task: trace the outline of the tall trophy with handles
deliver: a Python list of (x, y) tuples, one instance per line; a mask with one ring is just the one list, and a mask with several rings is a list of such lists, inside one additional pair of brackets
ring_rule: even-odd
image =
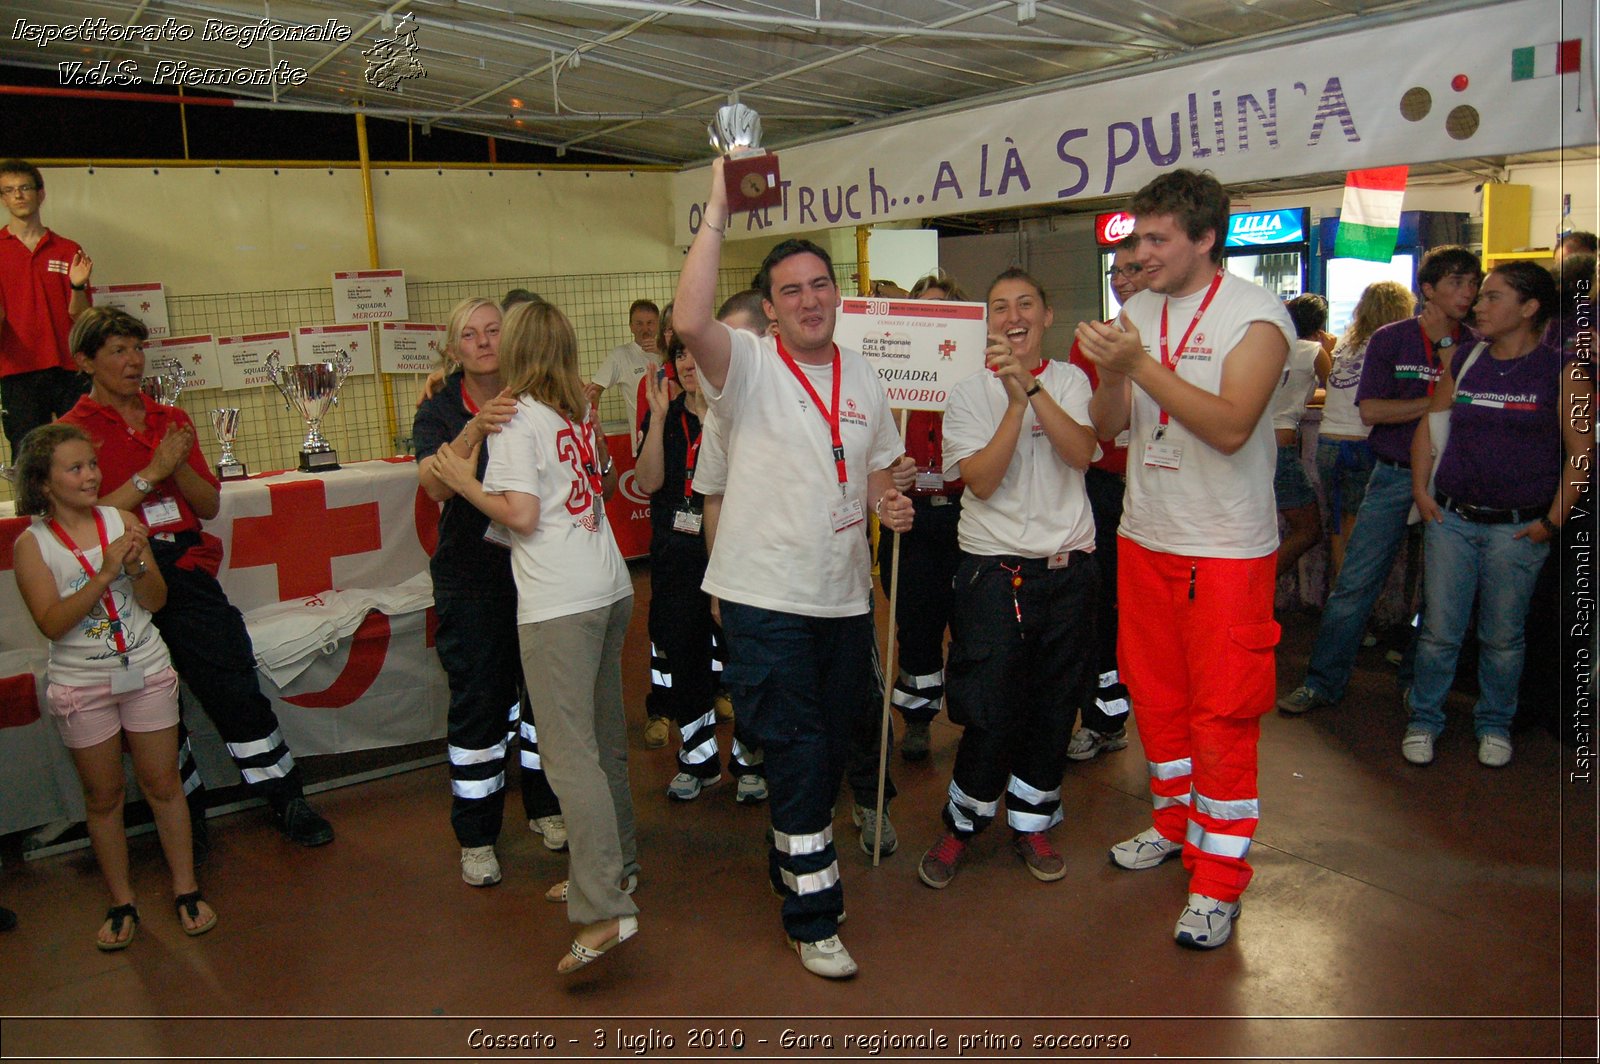
[(234, 441), (237, 435), (241, 412), (239, 408), (218, 408), (210, 411), (212, 426), (222, 448), (218, 463), (215, 468), (220, 480), (230, 480), (243, 479), (248, 476), (246, 466), (236, 458), (233, 448)]
[(708, 127), (711, 146), (725, 156), (724, 179), (730, 211), (748, 211), (777, 206), (782, 202), (777, 155), (761, 148), (762, 128), (759, 113), (742, 103), (733, 102), (720, 108)]
[(175, 405), (187, 382), (189, 375), (180, 361), (175, 358), (155, 358), (147, 364), (147, 374), (141, 381), (141, 391), (154, 401), (163, 405)]
[(337, 393), (353, 368), (349, 354), (341, 353), (336, 359), (285, 366), (275, 351), (267, 360), (265, 366), (269, 379), (284, 397), (287, 406), (298, 411), (306, 422), (307, 433), (299, 454), (299, 470), (309, 472), (321, 472), (340, 468), (336, 451), (321, 433), (321, 423), (330, 405), (337, 405)]

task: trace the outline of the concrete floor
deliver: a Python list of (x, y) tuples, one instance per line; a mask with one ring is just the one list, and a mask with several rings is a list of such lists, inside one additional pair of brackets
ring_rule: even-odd
[[(998, 829), (977, 840), (951, 887), (936, 893), (916, 881), (915, 861), (934, 840), (959, 730), (940, 718), (928, 762), (890, 762), (901, 795), (892, 808), (902, 847), (876, 870), (857, 845), (845, 797), (836, 824), (849, 918), (841, 934), (863, 969), (853, 981), (833, 984), (805, 973), (787, 949), (764, 873), (765, 809), (736, 806), (731, 779), (688, 805), (667, 802), (672, 750), (642, 750), (648, 577), (642, 569), (625, 663), (642, 870), (640, 935), (593, 968), (566, 980), (553, 972), (571, 934), (563, 909), (540, 898), (566, 865), (526, 829), (514, 790), (500, 847), (505, 881), (482, 891), (460, 882), (444, 765), (318, 794), (315, 801), (339, 831), (335, 844), (309, 852), (282, 841), (259, 809), (212, 819), (213, 853), (201, 879), (222, 920), (211, 935), (188, 940), (174, 918), (155, 836), (138, 836), (131, 847), (144, 922), (130, 950), (101, 955), (90, 941), (107, 901), (88, 850), (3, 867), (0, 900), (21, 913), (21, 928), (0, 938), (0, 1041), (5, 1059), (470, 1058), (808, 1056), (1021, 1059), (1593, 1059), (1596, 1045), (1595, 789), (1565, 782), (1574, 757), (1540, 729), (1518, 733), (1516, 759), (1502, 771), (1478, 766), (1461, 695), (1433, 766), (1415, 769), (1398, 756), (1403, 720), (1390, 667), (1368, 650), (1344, 705), (1299, 719), (1270, 714), (1262, 723), (1260, 789), (1264, 813), (1250, 858), (1257, 870), (1232, 942), (1211, 954), (1179, 950), (1170, 936), (1187, 888), (1178, 862), (1135, 874), (1108, 865), (1105, 848), (1149, 824), (1144, 762), (1138, 745), (1068, 769), (1063, 791), (1067, 820), (1053, 835), (1069, 864), (1066, 879), (1046, 885), (1028, 876)], [(1317, 619), (1287, 615), (1278, 671), (1285, 687), (1299, 681)]]

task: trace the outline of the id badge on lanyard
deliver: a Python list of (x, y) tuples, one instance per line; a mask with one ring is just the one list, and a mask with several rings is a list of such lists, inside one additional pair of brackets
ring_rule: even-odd
[(802, 386), (828, 427), (830, 435), (832, 457), (841, 495), (829, 508), (830, 525), (835, 533), (860, 525), (865, 521), (864, 506), (859, 498), (850, 498), (848, 490), (848, 477), (840, 416), (840, 401), (842, 370), (839, 349), (835, 344), (832, 365), (832, 407), (825, 406), (809, 378), (798, 366), (779, 337), (777, 341), (778, 353), (786, 366)]
[[(1168, 335), (1168, 306), (1171, 300), (1164, 300), (1161, 313), (1159, 338), (1161, 364), (1170, 371), (1176, 373), (1188, 343), (1220, 287), (1224, 277), (1224, 269), (1218, 268), (1180, 341), (1175, 352), (1169, 350)], [(1171, 417), (1165, 409), (1161, 408), (1157, 425), (1145, 447), (1143, 464), (1148, 468), (1178, 470), (1181, 466), (1183, 448), (1181, 444), (1164, 440)]]

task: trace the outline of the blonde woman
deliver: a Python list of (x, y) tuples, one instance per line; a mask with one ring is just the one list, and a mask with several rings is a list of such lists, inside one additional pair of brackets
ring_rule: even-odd
[(500, 345), (500, 374), (516, 409), (490, 441), (483, 482), (477, 481), (471, 462), (445, 447), (435, 455), (434, 473), (450, 488), (509, 531), (523, 671), (541, 741), (544, 769), (567, 817), (571, 878), (553, 887), (546, 898), (566, 902), (576, 936), (557, 968), (564, 975), (591, 963), (637, 932), (637, 909), (629, 895), (636, 880), (635, 831), (627, 768), (620, 657), (633, 602), (630, 578), (604, 513), (604, 495), (616, 485), (611, 462), (579, 379), (576, 336), (566, 316), (553, 305), (522, 304), (505, 314)]

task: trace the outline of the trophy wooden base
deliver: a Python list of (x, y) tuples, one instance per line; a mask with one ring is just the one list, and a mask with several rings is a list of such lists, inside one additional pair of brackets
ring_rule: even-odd
[(224, 481), (245, 479), (249, 476), (246, 468), (243, 463), (235, 462), (231, 463), (220, 463), (214, 468), (219, 479)]
[(320, 472), (341, 469), (336, 452), (332, 449), (325, 451), (312, 452), (300, 451), (299, 456), (299, 463), (298, 470), (306, 472)]
[(779, 206), (783, 203), (777, 154), (759, 151), (753, 154), (730, 155), (724, 161), (724, 180), (730, 212), (749, 211)]

